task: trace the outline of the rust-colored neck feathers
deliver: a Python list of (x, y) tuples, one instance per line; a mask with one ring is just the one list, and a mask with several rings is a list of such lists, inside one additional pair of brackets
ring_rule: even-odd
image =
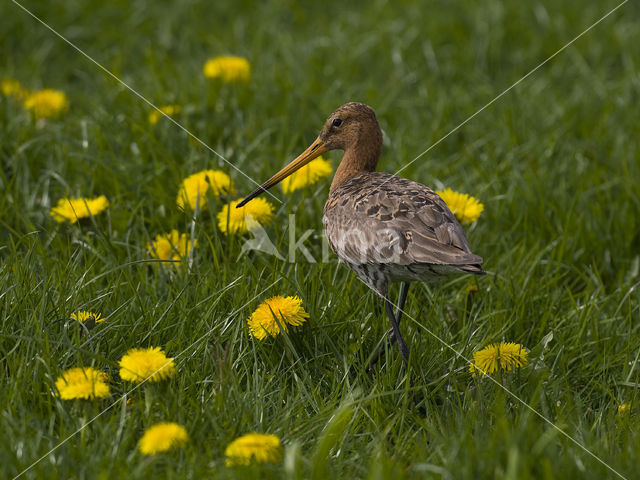
[(376, 170), (377, 164), (381, 153), (382, 141), (382, 134), (378, 127), (376, 131), (372, 131), (371, 135), (365, 136), (359, 141), (345, 148), (345, 152), (331, 184), (330, 191), (337, 187), (346, 180), (355, 175), (366, 172), (372, 172)]
[(348, 179), (360, 173), (375, 171), (382, 148), (382, 134), (373, 109), (365, 104), (357, 103), (347, 103), (338, 109), (329, 116), (319, 137), (327, 144), (328, 149), (341, 149), (345, 152), (342, 160), (334, 176), (330, 189), (331, 191)]

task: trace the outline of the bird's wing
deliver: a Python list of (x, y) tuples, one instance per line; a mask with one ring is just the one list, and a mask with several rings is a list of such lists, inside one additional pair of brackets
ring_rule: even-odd
[(462, 227), (440, 197), (429, 188), (416, 182), (382, 173), (373, 172), (358, 175), (346, 181), (332, 192), (325, 207), (324, 223), (327, 237), (332, 248), (340, 258), (350, 263), (391, 263), (400, 265), (421, 264), (462, 266), (482, 264), (482, 258), (472, 253)]

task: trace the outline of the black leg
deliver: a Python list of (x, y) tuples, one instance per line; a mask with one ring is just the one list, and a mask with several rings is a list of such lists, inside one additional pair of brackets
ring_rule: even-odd
[(393, 311), (393, 307), (391, 303), (387, 299), (385, 302), (385, 306), (387, 314), (392, 324), (392, 326), (400, 352), (402, 356), (405, 366), (408, 366), (409, 356), (409, 348), (402, 336), (399, 327), (398, 323)]
[[(392, 328), (385, 334), (386, 340), (375, 353), (371, 359), (368, 366), (369, 372), (375, 366), (388, 347), (396, 342), (396, 332), (392, 325)], [(407, 298), (409, 283), (407, 282), (402, 282), (401, 288), (399, 296), (397, 312), (395, 316), (396, 324), (399, 326), (402, 316), (405, 303)]]
[(399, 325), (402, 317), (403, 311), (407, 297), (409, 286), (409, 282), (404, 282), (401, 284), (401, 288), (399, 296), (397, 314), (396, 312), (396, 317), (398, 325)]

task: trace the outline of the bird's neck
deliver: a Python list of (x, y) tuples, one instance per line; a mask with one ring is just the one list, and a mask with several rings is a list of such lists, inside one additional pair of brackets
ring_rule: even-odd
[(330, 188), (330, 192), (350, 178), (361, 173), (376, 171), (377, 164), (381, 153), (382, 139), (380, 134), (380, 138), (373, 141), (365, 142), (360, 142), (346, 149), (342, 160), (335, 174)]

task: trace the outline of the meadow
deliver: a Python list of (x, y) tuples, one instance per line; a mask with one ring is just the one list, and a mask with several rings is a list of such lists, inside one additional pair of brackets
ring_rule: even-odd
[[(24, 1), (23, 5), (131, 88), (123, 85), (12, 2), (0, 5), (0, 80), (14, 79), (27, 91), (49, 88), (65, 92), (69, 106), (52, 118), (38, 118), (17, 94), (0, 94), (0, 478), (367, 478), (477, 479), (636, 478), (640, 453), (640, 292), (640, 49), (640, 8), (630, 1), (459, 128), (462, 123), (620, 3), (616, 1), (515, 2), (483, 1), (264, 2)], [(370, 374), (365, 365), (389, 325), (379, 299), (331, 254), (323, 259), (322, 212), (331, 178), (289, 193), (273, 188), (273, 220), (263, 228), (283, 258), (245, 247), (252, 233), (223, 233), (217, 217), (226, 203), (247, 194), (313, 142), (328, 114), (347, 101), (365, 102), (375, 109), (386, 139), (379, 170), (399, 174), (438, 189), (449, 188), (475, 196), (485, 207), (478, 220), (465, 227), (474, 252), (484, 257), (485, 277), (458, 276), (437, 285), (415, 284), (410, 291), (402, 333), (412, 349), (409, 375), (394, 347)], [(309, 317), (302, 325), (261, 340), (252, 335), (247, 320), (263, 301), (277, 295), (299, 297)], [(162, 381), (136, 383), (122, 378), (119, 361), (130, 349), (160, 347), (175, 363), (175, 373)], [(501, 341), (522, 344), (529, 353), (526, 367), (487, 376), (470, 374), (469, 361), (478, 350)], [(236, 190), (206, 195), (206, 206), (193, 212), (175, 205), (182, 180), (207, 168), (227, 173)], [(232, 440), (252, 432), (276, 435), (281, 443), (281, 460), (228, 466), (225, 453)], [(111, 392), (103, 398), (66, 400), (55, 384), (65, 370), (84, 366), (104, 372)], [(148, 455), (139, 449), (143, 432), (159, 421), (182, 425), (189, 440), (166, 452)], [(106, 210), (77, 222), (58, 222), (50, 213), (61, 198), (104, 196), (109, 200)], [(204, 76), (204, 62), (219, 55), (236, 55), (250, 62), (250, 77), (237, 83)], [(198, 243), (173, 264), (159, 262), (151, 243), (174, 228)], [(290, 262), (290, 214), (297, 235), (313, 230), (304, 244), (316, 261), (311, 263), (300, 253)], [(185, 129), (160, 116), (150, 121), (153, 108), (139, 96), (158, 106), (178, 105), (171, 117)], [(80, 311), (98, 312), (102, 319), (91, 328), (70, 317)], [(341, 152), (327, 154), (335, 171)]]

